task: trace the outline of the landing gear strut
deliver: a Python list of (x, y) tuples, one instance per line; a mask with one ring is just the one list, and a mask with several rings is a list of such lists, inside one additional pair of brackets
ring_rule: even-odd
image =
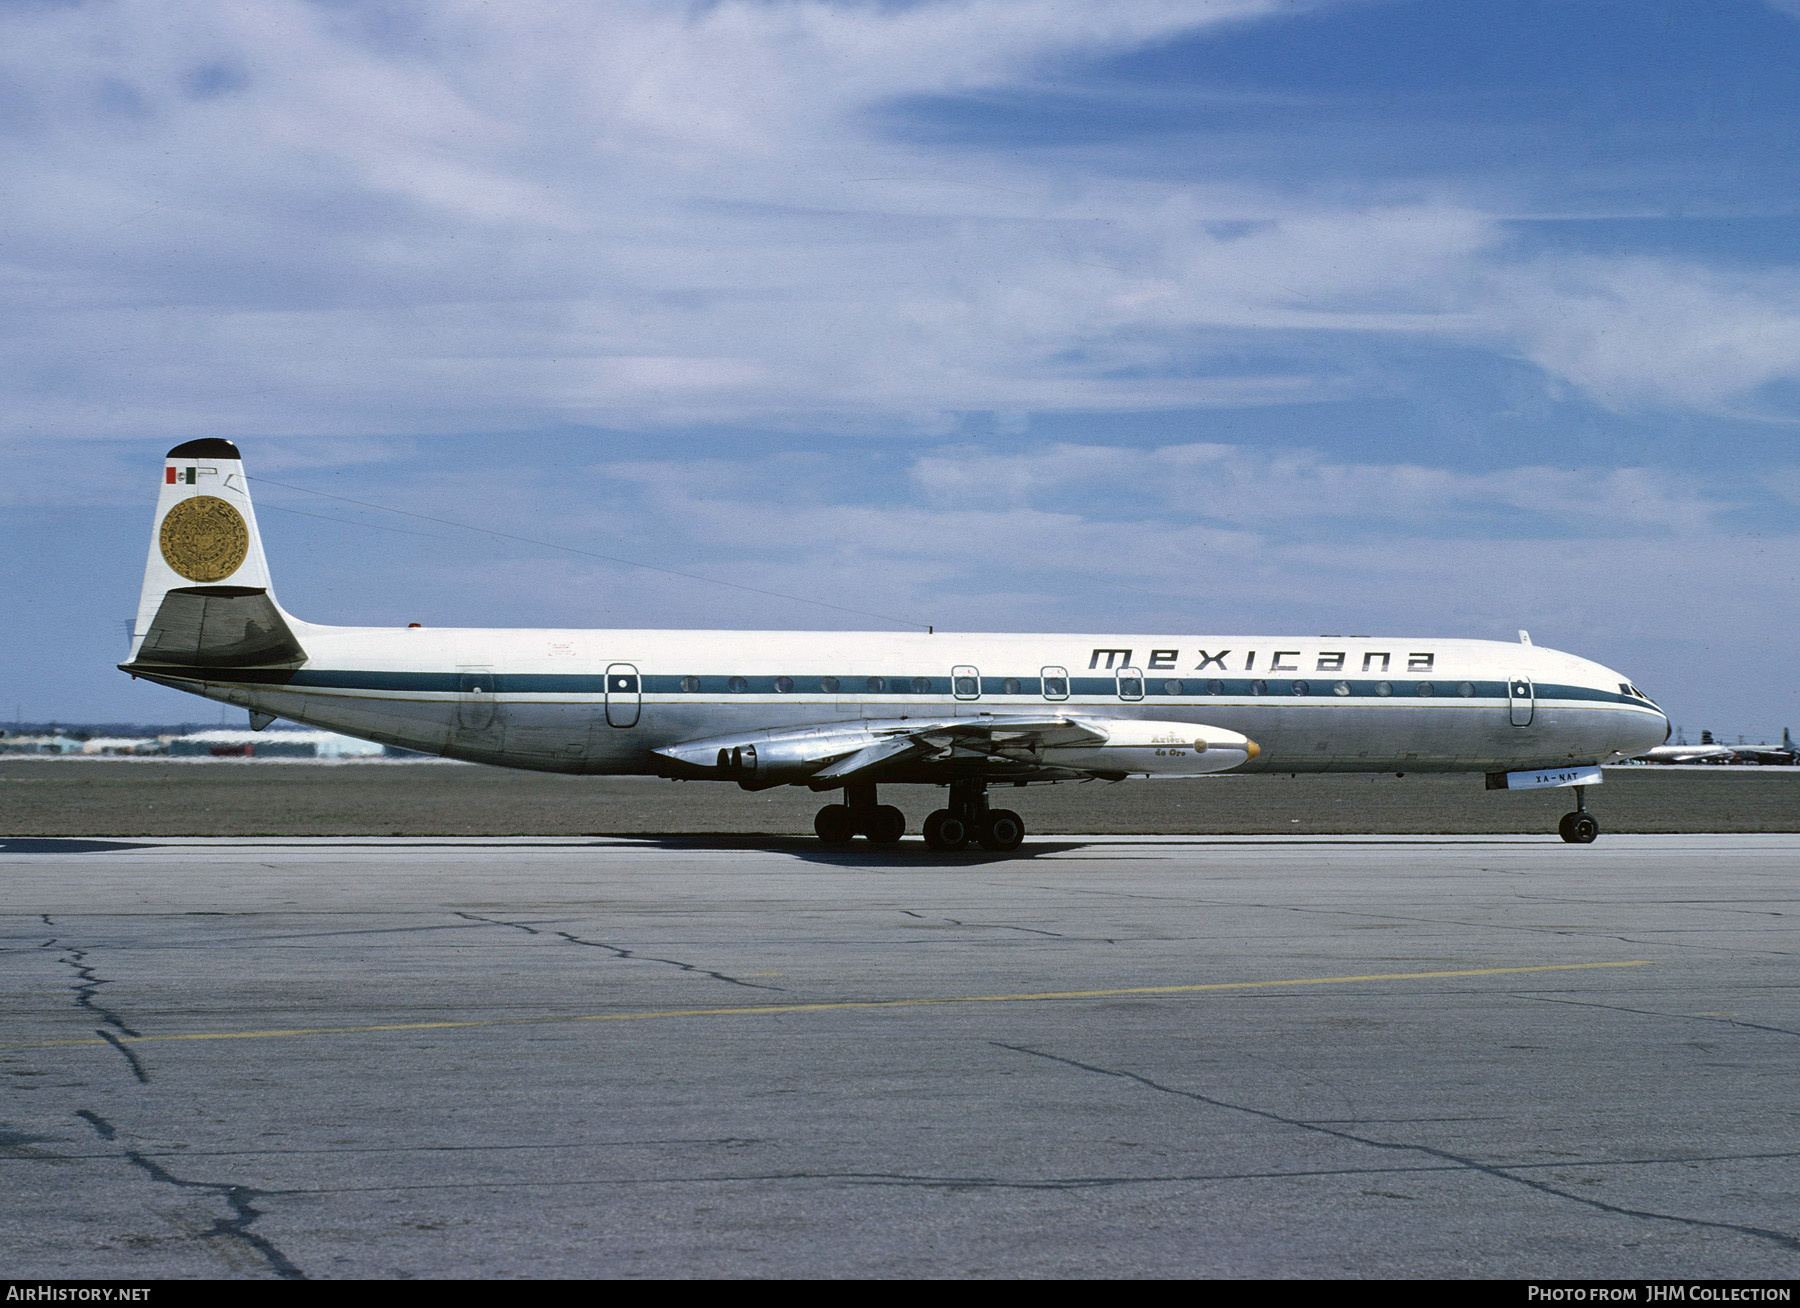
[(877, 804), (875, 785), (870, 781), (845, 787), (845, 803), (824, 806), (815, 817), (815, 833), (826, 844), (847, 845), (858, 833), (878, 844), (896, 843), (904, 835), (906, 824), (905, 815), (895, 806)]
[(949, 807), (935, 811), (926, 818), (922, 828), (925, 839), (930, 848), (942, 851), (953, 851), (961, 848), (973, 838), (989, 851), (1006, 852), (1019, 848), (1025, 833), (1025, 826), (1018, 814), (1009, 810), (988, 808), (985, 780), (973, 779), (953, 782), (950, 787)]
[(1598, 821), (1585, 810), (1585, 786), (1575, 786), (1574, 790), (1577, 804), (1576, 810), (1563, 816), (1559, 823), (1559, 834), (1566, 843), (1593, 843), (1600, 831)]

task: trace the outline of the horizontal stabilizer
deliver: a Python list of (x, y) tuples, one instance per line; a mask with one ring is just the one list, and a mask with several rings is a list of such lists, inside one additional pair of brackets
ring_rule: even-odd
[(134, 663), (198, 667), (241, 667), (304, 662), (307, 656), (265, 589), (229, 586), (172, 588), (165, 593)]

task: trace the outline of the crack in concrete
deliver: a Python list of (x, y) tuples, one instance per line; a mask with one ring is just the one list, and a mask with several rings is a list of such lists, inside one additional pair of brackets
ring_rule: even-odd
[[(933, 1188), (1072, 1191), (1134, 1186), (1345, 1177), (1376, 1177), (1410, 1175), (1454, 1175), (1471, 1170), (1460, 1160), (1406, 1165), (1218, 1172), (1023, 1178), (870, 1172), (791, 1171), (764, 1173), (639, 1177), (587, 1177), (575, 1179), (483, 1180), (335, 1186), (284, 1190), (283, 1195), (317, 1195), (456, 1190), (553, 1189), (592, 1187), (749, 1184), (785, 1181), (809, 1181)], [(1506, 1165), (1508, 1170), (1599, 1169), (1621, 1166), (1652, 1166), (1714, 1161), (1786, 1160), (1797, 1156), (1793, 1150), (1779, 1153), (1597, 1161), (1580, 1159)], [(1566, 1196), (1591, 1205), (1579, 1196)], [(1691, 1219), (1667, 1218), (1681, 1223)]]
[[(721, 1137), (713, 1138), (678, 1138), (612, 1141), (553, 1141), (519, 1144), (443, 1144), (211, 1149), (170, 1148), (139, 1150), (145, 1158), (228, 1159), (255, 1157), (293, 1157), (459, 1153), (510, 1153), (536, 1151), (655, 1149), (675, 1147), (739, 1149), (769, 1144), (765, 1139), (750, 1137)], [(112, 1156), (77, 1152), (57, 1156), (69, 1160), (82, 1160)], [(99, 1120), (83, 1109), (74, 1114), (98, 1124)], [(4, 1145), (5, 1133), (0, 1130), (0, 1145)], [(285, 1189), (283, 1195), (297, 1192)]]
[[(1039, 935), (1057, 939), (1074, 939), (1085, 942), (1096, 942), (1117, 945), (1117, 939), (1102, 937), (1070, 937), (1065, 933), (1001, 923), (970, 922), (945, 917), (935, 919), (954, 926), (981, 929), (1006, 930)], [(923, 921), (933, 920), (924, 915), (910, 910), (898, 910), (904, 915)]]
[[(656, 1139), (640, 1141), (556, 1142), (510, 1145), (410, 1145), (333, 1147), (329, 1148), (151, 1149), (139, 1151), (144, 1158), (229, 1159), (252, 1157), (299, 1157), (377, 1154), (490, 1153), (664, 1148), (670, 1146), (737, 1149), (775, 1145), (767, 1139), (723, 1137), (716, 1139)], [(1180, 1181), (1287, 1179), (1321, 1176), (1451, 1172), (1465, 1169), (1447, 1163), (1378, 1167), (1353, 1167), (1105, 1177), (1047, 1178), (1017, 1184), (1036, 1184), (1046, 1179), (1069, 1184), (1123, 1184)], [(1547, 1161), (1498, 1164), (1508, 1171), (1571, 1169), (1594, 1171), (1633, 1167), (1686, 1166), (1701, 1163), (1787, 1162), (1800, 1157), (1800, 1149), (1746, 1153), (1702, 1154), (1605, 1159), (1574, 1156)], [(721, 1176), (646, 1178), (638, 1181), (622, 1178), (594, 1180), (594, 1184), (651, 1184), (756, 1178)], [(55, 1155), (58, 1161), (86, 1161), (114, 1155), (73, 1152)], [(555, 1185), (563, 1182), (527, 1181), (520, 1185)], [(74, 1115), (99, 1123), (84, 1109)], [(312, 1192), (298, 1189), (284, 1189), (282, 1195)], [(1364, 1124), (1381, 1124), (1383, 1119), (1367, 1119)], [(468, 1185), (485, 1186), (491, 1181), (472, 1182)], [(1457, 1121), (1465, 1119), (1423, 1119)]]
[[(677, 960), (641, 954), (624, 947), (577, 936), (570, 932), (558, 930), (552, 934), (568, 943), (609, 951), (617, 960), (642, 961), (664, 964), (692, 974), (704, 976), (743, 988), (785, 993), (785, 988), (746, 981), (724, 973)], [(456, 915), (467, 920), (518, 929), (533, 935), (541, 935), (546, 933), (526, 924), (482, 917), (459, 910)]]
[[(968, 922), (945, 917), (939, 919), (954, 926), (981, 929), (1012, 930), (1060, 939), (1069, 938), (1062, 933), (1007, 924)], [(1108, 939), (1105, 943), (1117, 943)]]
[(1543, 1002), (1593, 1008), (1632, 1014), (1710, 1023), (1800, 1037), (1800, 1031), (1730, 1018), (1639, 1009), (1625, 1006), (1562, 998), (1548, 995), (1518, 993), (1512, 997)]
[(74, 1115), (88, 1122), (91, 1128), (97, 1132), (103, 1140), (110, 1142), (117, 1137), (117, 1130), (110, 1122), (90, 1110), (76, 1110)]
[[(304, 1274), (271, 1240), (249, 1229), (264, 1213), (255, 1207), (254, 1201), (271, 1193), (229, 1183), (191, 1181), (175, 1176), (136, 1149), (127, 1147), (122, 1152), (124, 1158), (157, 1182), (181, 1189), (205, 1192), (225, 1200), (231, 1211), (231, 1216), (215, 1218), (210, 1227), (194, 1232), (194, 1238), (202, 1240), (216, 1238), (230, 1240), (255, 1252), (281, 1280), (306, 1280)], [(84, 1120), (105, 1140), (114, 1140), (118, 1133), (113, 1124), (91, 1110), (77, 1110), (76, 1115)]]
[(149, 1080), (146, 1069), (135, 1053), (116, 1036), (103, 1028), (96, 1028), (96, 1034), (124, 1057), (137, 1081), (142, 1084), (148, 1084)]
[(1613, 1215), (1667, 1222), (1685, 1226), (1729, 1231), (1765, 1240), (1800, 1253), (1800, 1238), (1784, 1232), (1749, 1225), (1682, 1216), (1620, 1206), (1567, 1191), (1537, 1180), (1513, 1174), (1517, 1169), (1489, 1164), (1425, 1144), (1385, 1141), (1256, 1108), (1165, 1085), (1135, 1072), (1111, 1069), (1035, 1049), (994, 1041), (994, 1046), (1084, 1071), (1132, 1082), (1158, 1092), (1372, 1148), (1419, 1153), (1474, 1172)]
[(115, 1012), (93, 1002), (101, 986), (112, 984), (111, 980), (99, 977), (93, 968), (85, 963), (87, 951), (65, 945), (65, 954), (58, 961), (71, 967), (82, 980), (69, 987), (76, 992), (75, 1005), (99, 1016), (103, 1021), (129, 1036), (141, 1036), (140, 1032), (127, 1025)]
[(1709, 943), (1692, 943), (1664, 938), (1661, 932), (1643, 932), (1658, 938), (1649, 940), (1611, 932), (1600, 926), (1523, 924), (1494, 921), (1469, 921), (1457, 918), (1340, 908), (1321, 907), (1261, 901), (1227, 900), (1199, 898), (1191, 902), (1196, 905), (1231, 910), (1264, 910), (1332, 917), (1343, 917), (1437, 927), (1452, 926), (1481, 930), (1496, 930), (1519, 933), (1617, 941), (1638, 946), (1654, 945), (1674, 949), (1705, 951), (1735, 955), (1765, 955), (1784, 958), (1792, 955), (1792, 950), (1760, 949)]
[[(110, 1026), (130, 1037), (140, 1037), (142, 1033), (130, 1026), (116, 1013), (95, 1001), (101, 987), (113, 982), (99, 976), (92, 966), (86, 964), (87, 952), (72, 945), (63, 944), (64, 953), (57, 961), (70, 967), (79, 979), (69, 987), (75, 992), (75, 1006), (99, 1017), (105, 1025), (94, 1029), (97, 1035), (122, 1055), (136, 1080), (147, 1085), (149, 1078), (141, 1060), (106, 1026)], [(59, 938), (52, 937), (39, 947), (52, 948), (60, 944)], [(48, 926), (54, 926), (49, 914), (42, 914), (41, 919)]]

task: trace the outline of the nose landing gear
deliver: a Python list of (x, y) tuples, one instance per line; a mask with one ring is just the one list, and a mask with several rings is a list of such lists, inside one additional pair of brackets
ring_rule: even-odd
[(1585, 808), (1585, 786), (1575, 786), (1574, 790), (1577, 804), (1576, 810), (1565, 815), (1560, 820), (1558, 830), (1563, 841), (1570, 843), (1592, 843), (1601, 831), (1598, 822)]

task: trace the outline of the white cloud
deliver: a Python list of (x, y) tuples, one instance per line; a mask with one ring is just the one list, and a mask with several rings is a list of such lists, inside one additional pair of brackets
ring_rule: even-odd
[(1711, 411), (1738, 411), (1753, 404), (1756, 391), (1771, 382), (1800, 375), (1800, 269), (1727, 273), (1688, 263), (1646, 258), (1540, 260), (1496, 275), (1500, 301), (1510, 305), (1509, 324), (1523, 354), (1551, 374), (1581, 389), (1610, 408), (1629, 410), (1668, 406)]
[(1317, 453), (1275, 454), (1208, 442), (1150, 449), (1064, 444), (1022, 454), (956, 450), (925, 455), (915, 463), (912, 479), (929, 501), (940, 504), (1083, 503), (1095, 517), (1144, 516), (1199, 518), (1291, 534), (1296, 525), (1331, 523), (1334, 532), (1390, 529), (1397, 521), (1413, 532), (1429, 524), (1439, 530), (1476, 529), (1481, 534), (1606, 534), (1652, 532), (1686, 534), (1707, 531), (1726, 504), (1707, 495), (1689, 479), (1655, 469), (1522, 467), (1484, 474), (1408, 464), (1358, 464), (1335, 461)]
[(1226, 23), (1291, 20), (1306, 7), (1272, 0), (943, 1), (903, 5), (745, 0), (695, 7), (631, 0), (369, 6), (122, 0), (108, 5), (14, 6), (0, 14), (8, 226), (0, 263), (0, 334), (9, 399), (0, 428), (15, 435), (392, 434), (699, 422), (944, 432), (956, 411), (1129, 410), (1340, 399), (1381, 385), (1367, 360), (1340, 360), (1330, 343), (1352, 333), (1470, 343), (1520, 356), (1614, 408), (1740, 406), (1766, 381), (1800, 374), (1791, 276), (1718, 274), (1654, 259), (1512, 264), (1485, 209), (1438, 189), (1322, 193), (1113, 175), (1070, 153), (1017, 154), (901, 143), (879, 132), (873, 112), (896, 98), (1025, 85), (1049, 69)]
[[(1075, 53), (1087, 56), (1215, 23), (1292, 9), (1267, 0), (1215, 4), (946, 2), (904, 6), (726, 3), (695, 9), (648, 3), (416, 6), (349, 10), (280, 0), (183, 8), (126, 0), (122, 4), (8, 11), (0, 57), (15, 100), (10, 146), (12, 427), (16, 432), (381, 431), (463, 430), (630, 416), (655, 421), (822, 410), (887, 416), (973, 403), (1123, 403), (1128, 390), (1058, 376), (1035, 356), (1070, 339), (1064, 330), (1004, 330), (989, 344), (992, 322), (1024, 307), (1060, 313), (1064, 298), (1037, 265), (1066, 263), (1057, 231), (1071, 202), (1040, 176), (1018, 180), (877, 143), (857, 122), (882, 97), (988, 85)], [(1111, 289), (1089, 285), (1080, 297), (1104, 305)], [(1252, 377), (1238, 391), (1284, 386)]]

